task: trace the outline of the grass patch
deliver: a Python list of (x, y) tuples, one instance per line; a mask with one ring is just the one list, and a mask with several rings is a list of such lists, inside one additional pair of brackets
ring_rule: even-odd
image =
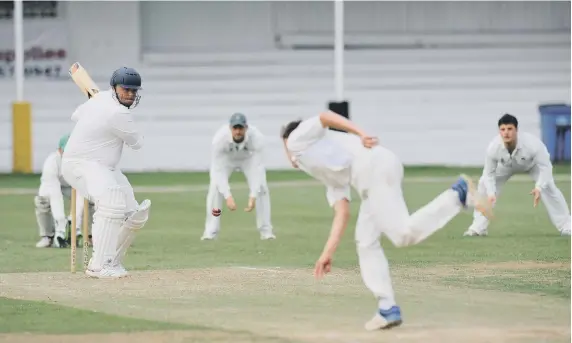
[(7, 333), (19, 332), (38, 333), (65, 334), (78, 334), (108, 332), (121, 332), (167, 330), (181, 330), (198, 329), (190, 325), (153, 321), (124, 317), (52, 304), (44, 302), (12, 299), (0, 297), (0, 333)]

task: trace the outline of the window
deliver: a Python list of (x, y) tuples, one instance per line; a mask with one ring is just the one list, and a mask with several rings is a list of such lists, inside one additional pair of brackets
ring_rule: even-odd
[[(54, 18), (58, 17), (58, 1), (23, 1), (23, 12), (24, 18)], [(13, 19), (14, 1), (0, 1), (0, 19)]]

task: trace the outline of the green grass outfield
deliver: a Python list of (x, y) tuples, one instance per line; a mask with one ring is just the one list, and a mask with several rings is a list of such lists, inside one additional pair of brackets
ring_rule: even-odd
[[(273, 222), (278, 240), (261, 242), (256, 231), (254, 214), (242, 212), (248, 196), (241, 173), (234, 173), (232, 184), (239, 211), (231, 213), (223, 209), (221, 234), (216, 241), (204, 242), (199, 241), (204, 227), (206, 189), (209, 177), (204, 173), (170, 173), (128, 174), (139, 201), (148, 198), (153, 201), (150, 220), (138, 236), (126, 259), (126, 268), (132, 272), (131, 277), (121, 280), (95, 280), (69, 272), (70, 249), (36, 249), (37, 234), (32, 196), (39, 183), (38, 176), (0, 175), (0, 342), (259, 342), (570, 342), (570, 238), (560, 236), (550, 222), (543, 206), (533, 209), (530, 193), (534, 183), (525, 176), (509, 181), (499, 199), (494, 221), (486, 238), (461, 237), (472, 220), (470, 212), (461, 214), (446, 227), (418, 246), (397, 249), (384, 239), (382, 243), (389, 260), (398, 301), (402, 307), (405, 324), (395, 330), (371, 333), (363, 331), (363, 323), (375, 312), (375, 301), (360, 280), (353, 237), (354, 227), (359, 202), (354, 200), (352, 223), (334, 259), (334, 272), (321, 281), (312, 279), (312, 268), (329, 232), (332, 214), (325, 200), (324, 188), (299, 172), (269, 172)], [(407, 168), (404, 192), (411, 213), (450, 186), (460, 171), (478, 176), (480, 169)], [(570, 166), (556, 166), (556, 183), (570, 201)]]

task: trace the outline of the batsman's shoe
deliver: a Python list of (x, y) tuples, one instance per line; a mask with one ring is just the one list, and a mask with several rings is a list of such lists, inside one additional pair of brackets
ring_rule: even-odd
[(91, 277), (103, 279), (115, 279), (122, 278), (128, 276), (128, 272), (121, 266), (115, 265), (116, 266), (105, 265), (100, 271), (87, 269), (85, 273)]
[(119, 270), (121, 272), (126, 274), (127, 276), (128, 272), (127, 271), (121, 263), (120, 263), (116, 265), (115, 264), (115, 268)]
[(458, 193), (459, 199), (463, 207), (467, 208), (471, 207), (482, 214), (488, 219), (491, 219), (493, 216), (492, 206), (486, 197), (478, 193), (471, 178), (469, 176), (462, 174), (459, 178), (451, 187), (451, 188)]
[(562, 237), (563, 236), (571, 236), (571, 232), (570, 229), (564, 229), (560, 231)]
[(53, 238), (52, 237), (44, 236), (36, 243), (36, 247), (39, 248), (46, 248), (51, 247), (53, 242)]
[[(93, 258), (92, 256), (89, 260), (87, 267), (87, 271), (88, 270), (94, 271), (95, 269), (93, 265)], [(97, 270), (98, 271), (101, 269)]]
[(374, 316), (374, 317), (365, 324), (365, 329), (368, 331), (373, 331), (383, 329), (389, 329), (398, 326), (402, 324), (402, 320), (401, 313), (399, 306), (392, 306), (389, 310), (384, 310), (380, 309)]

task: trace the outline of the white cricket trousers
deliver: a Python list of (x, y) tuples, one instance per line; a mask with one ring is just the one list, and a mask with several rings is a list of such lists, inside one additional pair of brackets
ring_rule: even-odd
[[(547, 211), (552, 224), (560, 231), (569, 231), (571, 227), (571, 220), (569, 208), (565, 198), (560, 190), (556, 186), (552, 178), (548, 183), (547, 188), (541, 191), (541, 200)], [(520, 170), (499, 166), (496, 171), (495, 175), (496, 187), (496, 196), (498, 202), (500, 193), (504, 184), (515, 174)], [(487, 231), (489, 223), (488, 219), (479, 212), (474, 210), (473, 218), (473, 222), (468, 230), (481, 234)], [(537, 165), (525, 172), (536, 182), (540, 174)], [(478, 192), (486, 196), (485, 178), (481, 176), (478, 187)], [(530, 199), (532, 207), (532, 195)]]
[[(263, 170), (260, 176), (262, 180), (260, 189), (257, 194), (255, 207), (257, 228), (260, 233), (272, 232), (273, 228), (271, 221), (271, 211), (270, 192), (267, 183), (265, 170)], [(218, 186), (216, 181), (211, 172), (210, 183), (206, 201), (206, 210), (205, 229), (202, 236), (210, 236), (218, 234), (220, 230), (220, 216), (216, 217), (212, 215), (212, 209), (217, 208), (223, 209), (224, 196), (218, 190)], [(239, 163), (235, 164), (226, 165), (224, 177), (228, 180), (234, 170), (240, 168), (243, 172), (248, 184), (255, 176), (249, 174), (253, 172), (261, 172), (257, 170), (252, 171), (244, 166), (244, 164)]]
[[(39, 187), (38, 195), (39, 197), (48, 198), (49, 202), (50, 210), (48, 214), (51, 225), (47, 226), (40, 224), (39, 227), (39, 233), (40, 237), (48, 236), (52, 236), (56, 233), (65, 236), (66, 217), (58, 218), (53, 217), (53, 213), (60, 213), (65, 214), (64, 204), (61, 198), (53, 196), (53, 192), (50, 188), (43, 184)], [(83, 218), (83, 209), (84, 203), (83, 198), (79, 193), (76, 200), (76, 217), (75, 215), (77, 230), (77, 234), (81, 234), (81, 230)], [(63, 198), (71, 199), (71, 187), (65, 186), (60, 186), (59, 188)], [(52, 221), (64, 224), (56, 228)], [(38, 212), (36, 214), (38, 217)]]
[(138, 204), (135, 198), (132, 186), (124, 174), (118, 169), (113, 170), (96, 162), (72, 160), (68, 159), (62, 162), (62, 173), (66, 181), (82, 195), (87, 195), (87, 197), (97, 205), (100, 198), (108, 189), (115, 186), (119, 186), (125, 195), (126, 200), (127, 212), (131, 212), (137, 210)]
[(381, 309), (387, 309), (396, 304), (390, 275), (388, 262), (380, 243), (380, 239), (383, 233), (396, 247), (402, 247), (419, 243), (444, 226), (464, 208), (459, 199), (458, 193), (451, 189), (446, 190), (429, 203), (410, 215), (402, 194), (403, 166), (397, 156), (389, 150), (380, 147), (375, 149), (365, 157), (366, 161), (357, 162), (360, 166), (357, 171), (354, 167), (356, 183), (360, 185), (358, 192), (362, 198), (355, 233), (359, 263), (362, 278), (366, 286), (377, 298)]
[(66, 159), (62, 161), (62, 173), (66, 181), (80, 194), (87, 197), (90, 201), (94, 202), (95, 206), (94, 220), (102, 216), (100, 226), (95, 221), (92, 227), (93, 259), (97, 268), (104, 262), (115, 255), (116, 250), (122, 239), (118, 236), (118, 232), (124, 219), (118, 218), (112, 221), (107, 220), (108, 207), (114, 204), (109, 204), (110, 189), (119, 189), (123, 195), (125, 202), (125, 212), (118, 217), (127, 217), (138, 209), (138, 204), (135, 198), (132, 187), (124, 174), (118, 169), (113, 170), (96, 162)]

